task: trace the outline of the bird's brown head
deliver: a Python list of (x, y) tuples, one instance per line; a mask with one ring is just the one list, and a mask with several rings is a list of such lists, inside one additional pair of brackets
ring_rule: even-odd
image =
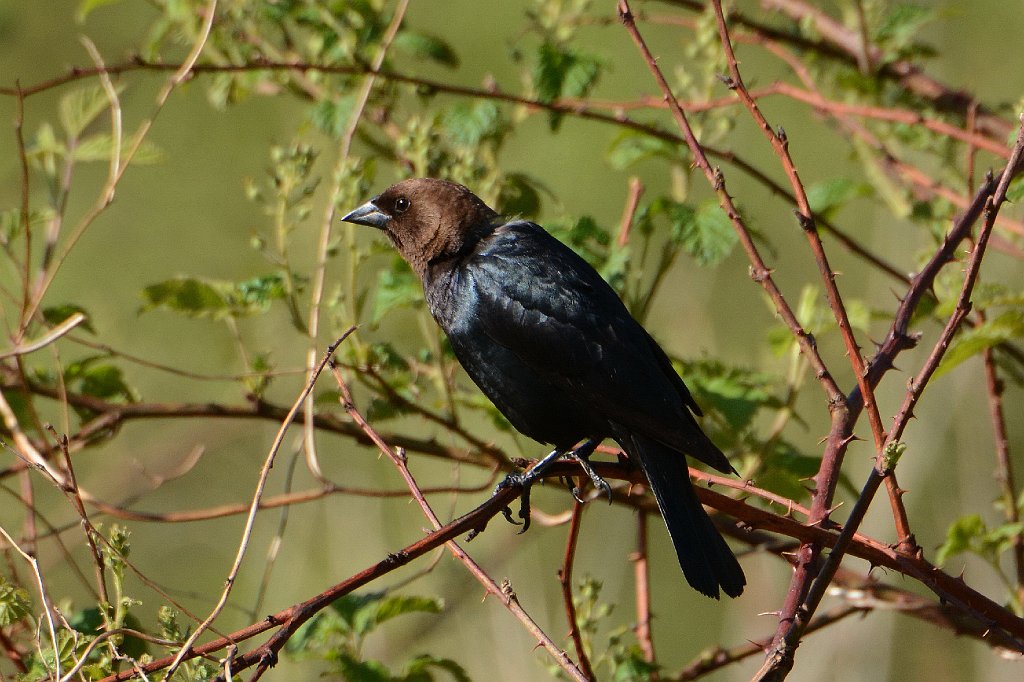
[(384, 231), (403, 257), (421, 278), (425, 276), (431, 263), (456, 256), (494, 226), (498, 214), (462, 185), (436, 179), (414, 178), (397, 183), (341, 219), (347, 222), (375, 227)]

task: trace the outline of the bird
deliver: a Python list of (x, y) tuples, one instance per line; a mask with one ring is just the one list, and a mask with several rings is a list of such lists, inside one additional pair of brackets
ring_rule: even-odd
[(438, 179), (412, 178), (396, 183), (340, 219), (345, 222), (377, 228), (384, 233), (421, 281), (427, 305), (465, 371), (519, 433), (555, 448), (519, 482), (532, 483), (529, 473), (564, 455), (577, 458), (598, 487), (607, 487), (586, 462), (598, 444), (611, 437), (643, 471), (666, 524), (685, 579), (696, 591), (718, 600), (721, 593), (737, 598), (747, 582), (740, 564), (702, 506), (689, 478), (685, 454), (723, 473), (736, 473), (724, 454), (701, 429), (695, 417), (703, 413), (663, 350), (628, 310), (611, 286), (579, 255), (532, 221), (503, 217), (463, 185)]

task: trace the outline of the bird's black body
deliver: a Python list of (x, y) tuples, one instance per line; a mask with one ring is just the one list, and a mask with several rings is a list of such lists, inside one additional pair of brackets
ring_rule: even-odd
[[(519, 432), (566, 452), (583, 439), (613, 438), (644, 470), (670, 531), (685, 577), (696, 590), (717, 598), (720, 589), (730, 596), (741, 594), (745, 581), (741, 567), (703, 509), (689, 481), (683, 452), (725, 473), (733, 471), (722, 452), (704, 435), (692, 414), (701, 412), (664, 352), (629, 313), (614, 291), (588, 263), (537, 225), (524, 221), (504, 222), (465, 188), (440, 181), (412, 180), (395, 186), (345, 218), (383, 228), (420, 275), (429, 307), (467, 373)], [(408, 213), (433, 201), (442, 204), (419, 216)], [(395, 211), (397, 200), (402, 199), (412, 208)]]

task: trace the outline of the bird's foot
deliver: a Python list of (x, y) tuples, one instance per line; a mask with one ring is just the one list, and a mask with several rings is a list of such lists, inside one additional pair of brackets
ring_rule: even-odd
[(507, 507), (502, 512), (507, 521), (516, 525), (523, 525), (520, 534), (525, 532), (530, 526), (530, 494), (532, 486), (541, 476), (553, 462), (557, 460), (564, 452), (555, 449), (539, 461), (526, 472), (519, 474), (510, 474), (495, 488), (495, 494), (506, 488), (517, 488), (522, 490), (518, 515), (521, 520), (521, 523), (513, 519), (511, 510)]
[(509, 523), (522, 526), (520, 535), (530, 527), (530, 493), (533, 481), (527, 474), (510, 474), (495, 487), (495, 494), (504, 489), (512, 488), (521, 489), (520, 506), (518, 513), (519, 520), (513, 518), (512, 509), (507, 506), (502, 510), (502, 514)]
[[(571, 453), (586, 473), (597, 490), (604, 494), (608, 498), (608, 502), (612, 503), (612, 490), (610, 486), (590, 465), (586, 457), (575, 456), (575, 453)], [(582, 501), (577, 495), (578, 489), (574, 489), (573, 494), (577, 500)]]
[[(579, 463), (597, 490), (604, 493), (607, 497), (610, 504), (612, 501), (612, 491), (610, 485), (593, 469), (589, 463), (589, 457), (594, 451), (599, 443), (596, 439), (588, 439), (568, 454)], [(574, 491), (574, 496), (578, 501), (579, 498)]]

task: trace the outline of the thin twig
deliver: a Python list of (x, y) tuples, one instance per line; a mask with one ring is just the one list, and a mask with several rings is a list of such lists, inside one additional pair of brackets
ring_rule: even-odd
[[(1018, 496), (1014, 474), (1013, 462), (1010, 453), (1005, 411), (1003, 401), (1003, 383), (999, 377), (992, 349), (985, 349), (982, 354), (986, 383), (986, 388), (992, 425), (997, 466), (996, 477), (1001, 491), (1003, 512), (1007, 523), (1015, 525), (1021, 521), (1017, 502)], [(1015, 599), (1018, 616), (1024, 608), (1024, 538), (1020, 532), (1013, 534), (1011, 541), (1013, 561), (1016, 579), (1016, 592)]]
[[(633, 563), (636, 617), (637, 621), (634, 630), (638, 643), (646, 661), (656, 666), (656, 656), (653, 637), (649, 572), (648, 535), (648, 514), (641, 510), (636, 517), (637, 544), (635, 552), (631, 554), (630, 559)], [(659, 679), (656, 673), (654, 679)]]
[(261, 469), (236, 555), (225, 581), (225, 586), (217, 602), (205, 620), (199, 624), (185, 641), (169, 667), (164, 679), (171, 679), (176, 669), (198, 639), (219, 615), (225, 606), (246, 553), (260, 503), (270, 471), (288, 428), (307, 396), (314, 388), (315, 382), (337, 348), (355, 329), (351, 328), (328, 348), (321, 362), (313, 376), (307, 383), (281, 425)]
[[(548, 652), (563, 671), (572, 679), (583, 682), (593, 677), (586, 677), (577, 665), (554, 642), (525, 610), (509, 585), (496, 583), (454, 540), (447, 540), (446, 545), (449, 550), (481, 584), (488, 593), (500, 599), (505, 607), (521, 622), (526, 629)], [(437, 531), (442, 525), (424, 495), (408, 467), (408, 460), (404, 452), (391, 447), (372, 427), (355, 407), (347, 384), (336, 367), (331, 368), (338, 386), (344, 409), (370, 439), (397, 467), (415, 501), (419, 504), (424, 514)]]
[(579, 500), (575, 500), (573, 506), (568, 530), (562, 567), (558, 570), (558, 575), (566, 617), (568, 623), (570, 636), (577, 654), (577, 659), (581, 670), (587, 679), (592, 680), (597, 679), (592, 668), (579, 625), (573, 594), (572, 583), (572, 576), (584, 506)]

